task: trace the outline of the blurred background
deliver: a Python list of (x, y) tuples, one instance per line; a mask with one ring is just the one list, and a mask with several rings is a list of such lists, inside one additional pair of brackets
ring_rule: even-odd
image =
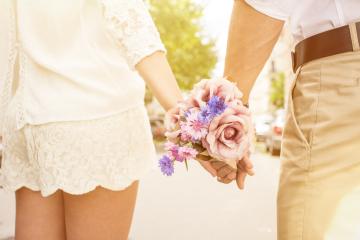
[[(281, 149), (281, 137), (284, 124), (284, 112), (287, 86), (292, 79), (290, 52), (293, 42), (286, 26), (280, 39), (264, 69), (257, 80), (250, 99), (250, 105), (253, 113), (256, 132), (255, 152), (252, 158), (255, 166), (256, 176), (247, 179), (245, 191), (239, 191), (234, 184), (222, 185), (200, 168), (196, 162), (190, 164), (188, 172), (180, 167), (176, 169), (177, 173), (170, 178), (162, 176), (157, 168), (142, 181), (131, 235), (131, 240), (216, 240), (220, 239), (227, 240), (245, 239), (250, 240), (276, 240), (276, 196), (279, 171), (279, 156)], [(223, 71), (227, 38), (227, 33), (233, 0), (147, 0), (152, 15), (157, 25), (164, 43), (168, 51), (168, 59), (185, 95), (199, 79), (222, 76)], [(14, 231), (15, 203), (13, 194), (5, 193), (0, 188), (0, 240), (12, 238)], [(163, 121), (164, 111), (148, 90), (145, 99), (149, 114), (155, 143), (160, 155), (162, 150), (164, 127)]]

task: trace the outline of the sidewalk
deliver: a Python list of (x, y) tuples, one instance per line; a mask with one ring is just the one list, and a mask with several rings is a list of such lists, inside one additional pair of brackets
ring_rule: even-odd
[(12, 236), (14, 232), (15, 210), (15, 198), (14, 194), (7, 194), (3, 191), (0, 188), (0, 240), (10, 240), (9, 236)]
[[(218, 183), (196, 163), (191, 163), (188, 172), (179, 164), (176, 169), (175, 175), (171, 177), (163, 177), (157, 169), (147, 176), (141, 183), (133, 224), (130, 236), (132, 240), (195, 240), (199, 239), (214, 240), (232, 240), (243, 239), (250, 240), (257, 239), (276, 240), (276, 197), (279, 169), (279, 159), (260, 153), (255, 153), (252, 159), (255, 165), (256, 176), (248, 178), (245, 191), (239, 191), (234, 184), (226, 185)], [(15, 205), (13, 196), (4, 194), (0, 189), (0, 240), (13, 235), (14, 211)]]

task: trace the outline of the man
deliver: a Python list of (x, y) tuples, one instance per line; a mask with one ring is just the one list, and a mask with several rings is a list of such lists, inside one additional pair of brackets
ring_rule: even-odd
[[(360, 239), (360, 87), (360, 53), (359, 49), (360, 29), (360, 15), (360, 0), (327, 0), (323, 1), (311, 0), (298, 1), (294, 0), (235, 0), (230, 27), (226, 62), (224, 75), (236, 82), (244, 94), (244, 102), (248, 101), (249, 95), (254, 82), (269, 56), (279, 36), (285, 21), (289, 21), (296, 44), (293, 61), (296, 78), (291, 87), (283, 139), (281, 159), (282, 163), (278, 197), (278, 240), (317, 240), (328, 239), (345, 240)], [(219, 181), (229, 182), (233, 176), (228, 169), (217, 163), (215, 167)], [(244, 174), (238, 174), (238, 182), (242, 187)], [(238, 173), (244, 173), (241, 168)]]

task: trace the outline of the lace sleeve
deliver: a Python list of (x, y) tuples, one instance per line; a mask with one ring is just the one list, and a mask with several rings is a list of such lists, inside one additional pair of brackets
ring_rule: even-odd
[(102, 0), (107, 28), (112, 36), (117, 40), (124, 53), (124, 56), (130, 67), (130, 68), (134, 69), (135, 65), (141, 61), (144, 57), (148, 56), (157, 51), (161, 51), (166, 52), (165, 48), (161, 41), (159, 33), (143, 0)]

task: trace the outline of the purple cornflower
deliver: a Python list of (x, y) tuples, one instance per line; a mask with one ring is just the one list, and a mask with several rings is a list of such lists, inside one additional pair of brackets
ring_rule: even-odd
[(213, 117), (210, 110), (208, 106), (207, 105), (202, 107), (200, 112), (199, 115), (199, 120), (204, 123), (209, 123), (212, 119)]
[(213, 96), (209, 101), (206, 106), (203, 106), (199, 114), (199, 120), (204, 123), (209, 123), (215, 117), (223, 113), (227, 107), (227, 106), (223, 100), (219, 97), (217, 96)]
[(223, 113), (227, 107), (224, 101), (224, 100), (217, 96), (212, 96), (207, 105), (209, 109), (210, 114), (214, 117)]
[(174, 172), (174, 168), (173, 161), (166, 155), (164, 155), (159, 161), (159, 167), (160, 167), (163, 174), (167, 176), (171, 176)]

